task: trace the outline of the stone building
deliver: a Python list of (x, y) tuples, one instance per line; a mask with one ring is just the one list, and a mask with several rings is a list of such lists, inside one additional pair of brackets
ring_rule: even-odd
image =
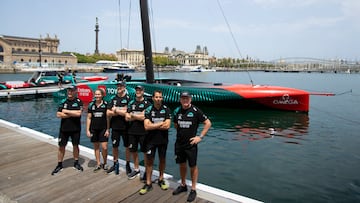
[[(198, 44), (194, 53), (187, 53), (183, 51), (179, 51), (174, 48), (173, 48), (170, 52), (168, 47), (166, 47), (163, 53), (157, 52), (153, 52), (153, 56), (167, 57), (172, 60), (178, 61), (180, 65), (199, 65), (208, 66), (209, 64), (209, 57), (208, 52), (206, 47), (205, 46), (203, 50)], [(116, 55), (119, 61), (123, 61), (131, 64), (136, 66), (140, 66), (144, 65), (144, 55), (143, 50), (136, 50), (121, 49), (121, 50), (116, 52)]]
[(1, 63), (8, 64), (27, 64), (30, 66), (38, 66), (42, 63), (42, 66), (54, 66), (73, 65), (77, 64), (77, 58), (75, 55), (71, 54), (58, 53), (58, 48), (60, 41), (56, 35), (53, 39), (48, 35), (44, 38), (32, 38), (12, 36), (0, 35), (0, 59)]
[[(144, 65), (145, 61), (144, 57), (144, 53), (143, 50), (136, 50), (122, 49), (116, 52), (116, 56), (119, 61), (123, 61), (135, 66), (139, 66), (137, 67)], [(153, 52), (153, 57), (156, 56), (167, 57), (168, 55), (164, 53)]]

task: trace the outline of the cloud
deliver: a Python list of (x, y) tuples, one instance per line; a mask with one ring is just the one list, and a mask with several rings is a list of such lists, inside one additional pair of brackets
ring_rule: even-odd
[(254, 3), (258, 5), (263, 7), (276, 8), (289, 7), (287, 8), (302, 7), (309, 6), (320, 3), (328, 3), (333, 0), (252, 0)]
[(341, 9), (345, 17), (349, 18), (353, 18), (358, 20), (360, 17), (360, 1), (358, 0), (343, 0), (345, 1), (341, 1)]

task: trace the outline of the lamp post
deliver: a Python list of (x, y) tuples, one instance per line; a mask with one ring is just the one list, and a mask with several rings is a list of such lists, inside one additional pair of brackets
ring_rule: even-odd
[(41, 37), (40, 35), (39, 42), (39, 66), (42, 67), (41, 60), (42, 60), (41, 57), (42, 53), (41, 48)]

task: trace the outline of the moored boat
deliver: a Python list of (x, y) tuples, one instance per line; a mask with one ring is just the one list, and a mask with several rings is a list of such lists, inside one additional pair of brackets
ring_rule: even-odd
[(3, 81), (5, 82), (0, 82), (0, 89), (13, 89), (24, 88), (28, 88), (36, 86), (36, 85), (30, 82), (26, 81)]
[(85, 76), (81, 77), (81, 79), (88, 81), (94, 82), (92, 81), (100, 81), (107, 80), (108, 78), (108, 76), (105, 76), (96, 75), (92, 76)]
[[(211, 106), (229, 108), (238, 108), (243, 109), (247, 108), (266, 109), (273, 109), (291, 111), (309, 112), (309, 92), (297, 89), (274, 86), (255, 85), (233, 84), (209, 83), (185, 80), (167, 79), (156, 79), (154, 83), (146, 83), (144, 79), (133, 79), (133, 80), (126, 82), (128, 92), (131, 97), (135, 97), (135, 88), (138, 84), (144, 86), (146, 96), (151, 97), (154, 90), (162, 90), (164, 102), (170, 105), (173, 104), (178, 104), (180, 95), (182, 91), (189, 91), (192, 95), (192, 100), (194, 104), (206, 106)], [(103, 81), (101, 82), (93, 82), (77, 84), (78, 96), (83, 102), (89, 102), (93, 100), (93, 92), (97, 89), (103, 89), (105, 93), (105, 100), (109, 100), (116, 92), (117, 81)], [(62, 90), (54, 94), (55, 97), (65, 97), (66, 93), (66, 90)]]
[(134, 72), (135, 70), (135, 68), (131, 65), (127, 63), (123, 62), (118, 62), (114, 63), (112, 65), (106, 66), (103, 68), (103, 72)]
[(60, 77), (62, 80), (62, 84), (77, 83), (81, 83), (93, 81), (103, 81), (108, 79), (108, 76), (100, 76), (96, 75), (94, 76), (90, 76), (76, 77), (75, 73), (69, 72), (64, 69), (44, 68), (33, 69), (33, 73), (27, 81), (6, 81), (0, 82), (0, 89), (17, 89), (21, 88), (40, 87), (45, 86), (58, 85)]
[(204, 67), (200, 65), (195, 65), (197, 66), (181, 66), (176, 68), (175, 71), (178, 72), (216, 72), (216, 69), (205, 67)]

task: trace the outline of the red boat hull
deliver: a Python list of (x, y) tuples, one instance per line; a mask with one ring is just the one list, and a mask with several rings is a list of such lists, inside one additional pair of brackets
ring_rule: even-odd
[(107, 80), (108, 78), (108, 76), (85, 76), (81, 78), (88, 81), (92, 81), (90, 82), (95, 81), (100, 81)]
[(309, 92), (297, 89), (291, 88), (274, 86), (252, 85), (233, 85), (231, 86), (223, 86), (222, 88), (240, 95), (245, 99), (251, 100), (266, 107), (282, 110), (292, 111), (296, 111), (309, 112)]
[[(127, 82), (127, 90), (130, 96), (135, 96), (135, 87), (140, 84), (145, 87), (145, 95), (151, 98), (153, 91), (160, 90), (163, 92), (164, 102), (168, 104), (179, 104), (179, 97), (181, 92), (186, 91), (190, 92), (194, 104), (221, 107), (245, 109), (243, 108), (268, 109), (273, 109), (286, 111), (309, 112), (309, 93), (302, 90), (284, 87), (256, 85), (244, 85), (240, 84), (232, 85), (228, 85), (204, 83), (175, 80), (182, 85), (175, 85), (172, 80), (162, 80), (163, 83), (157, 83), (149, 84), (149, 83), (133, 81)], [(104, 99), (109, 99), (111, 96), (116, 94), (116, 81), (104, 81), (100, 82), (92, 82), (80, 84), (77, 85), (79, 98), (86, 102), (93, 100), (93, 92), (98, 88), (103, 89), (106, 94)], [(62, 93), (60, 96), (66, 94)]]

